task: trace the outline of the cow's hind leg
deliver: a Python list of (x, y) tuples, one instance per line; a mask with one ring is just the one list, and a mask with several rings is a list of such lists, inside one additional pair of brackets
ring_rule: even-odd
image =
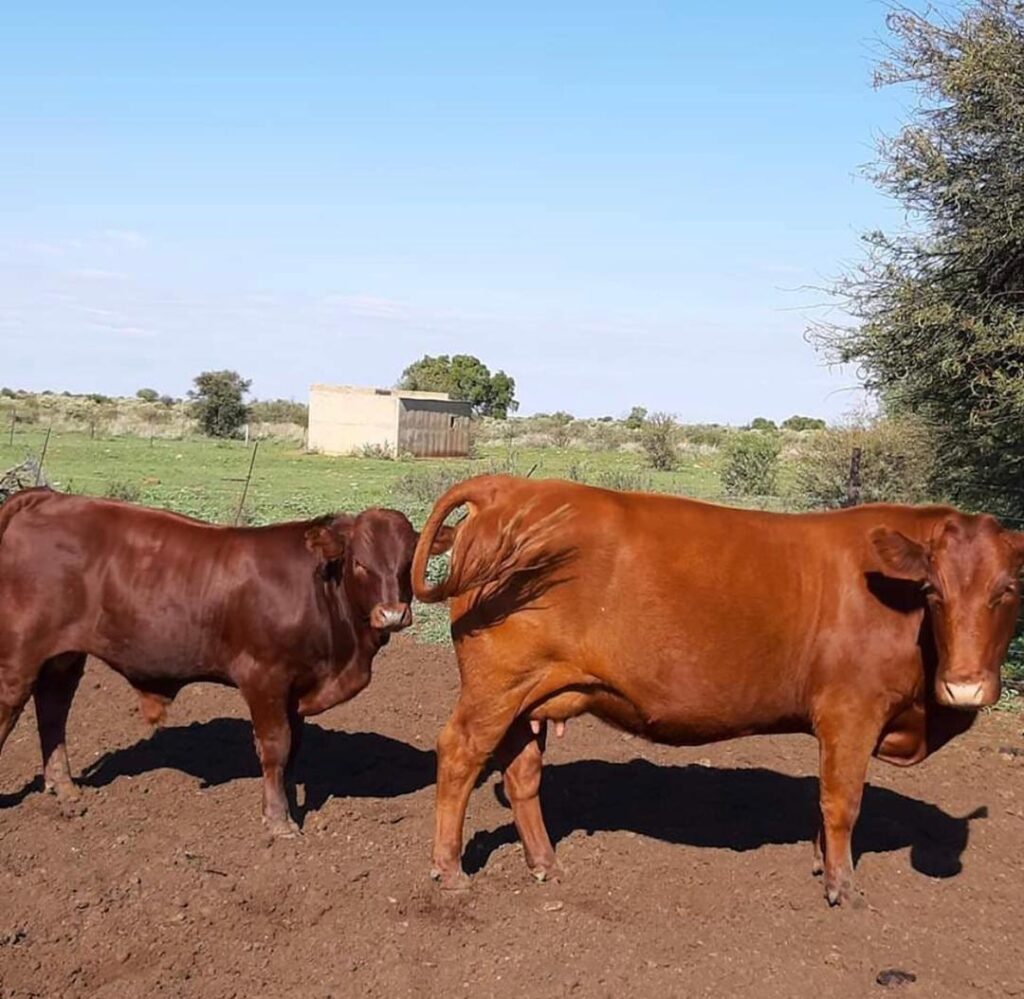
[(539, 796), (547, 724), (543, 722), (538, 733), (534, 733), (527, 718), (522, 715), (508, 731), (496, 753), (497, 761), (503, 772), (504, 789), (512, 810), (513, 819), (523, 845), (527, 865), (534, 877), (541, 881), (557, 879), (562, 876), (544, 821)]
[(45, 790), (55, 793), (65, 814), (76, 814), (81, 811), (78, 805), (79, 793), (71, 775), (66, 746), (66, 726), (71, 704), (84, 671), (86, 655), (78, 653), (69, 653), (48, 659), (45, 663), (36, 681), (33, 691), (42, 757)]
[(850, 899), (853, 886), (852, 831), (859, 815), (869, 759), (879, 736), (880, 726), (868, 723), (852, 726), (848, 722), (820, 728), (818, 733), (820, 752), (820, 804), (822, 823), (824, 882), (826, 897), (831, 906)]
[(475, 697), (464, 687), (453, 713), (439, 735), (437, 746), (437, 779), (435, 813), (435, 829), (431, 875), (444, 889), (460, 889), (468, 886), (468, 880), (461, 866), (464, 821), (469, 797), (475, 783), (487, 760), (498, 747), (515, 718), (519, 699), (488, 690)]
[(38, 664), (31, 666), (26, 665), (24, 660), (6, 659), (0, 661), (0, 752), (17, 722), (31, 694), (34, 681), (38, 672)]
[(243, 690), (250, 707), (256, 746), (263, 773), (262, 813), (263, 823), (274, 838), (286, 838), (300, 835), (300, 830), (290, 816), (285, 786), (285, 772), (292, 750), (292, 730), (289, 718), (288, 702), (286, 696), (273, 696), (264, 691), (249, 693)]

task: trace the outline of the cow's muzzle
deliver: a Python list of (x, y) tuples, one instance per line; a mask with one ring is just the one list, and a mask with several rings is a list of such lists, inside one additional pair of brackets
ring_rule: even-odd
[(993, 682), (986, 680), (971, 682), (961, 682), (940, 680), (936, 684), (936, 696), (939, 703), (949, 707), (971, 710), (976, 710), (996, 703), (1000, 695), (1000, 685), (998, 681)]
[(394, 632), (399, 631), (409, 626), (412, 622), (412, 612), (408, 603), (396, 603), (386, 604), (382, 603), (375, 605), (370, 614), (370, 626), (380, 631)]

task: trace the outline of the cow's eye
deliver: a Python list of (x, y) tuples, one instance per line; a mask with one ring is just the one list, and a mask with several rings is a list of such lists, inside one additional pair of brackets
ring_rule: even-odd
[(1011, 580), (995, 591), (989, 602), (989, 607), (994, 608), (1008, 601), (1014, 597), (1018, 591), (1018, 584), (1015, 580)]
[(368, 567), (357, 559), (354, 562), (354, 568), (357, 573), (364, 575), (368, 573)]
[(928, 599), (935, 602), (941, 602), (941, 595), (936, 587), (929, 582), (924, 582), (921, 587), (921, 590)]

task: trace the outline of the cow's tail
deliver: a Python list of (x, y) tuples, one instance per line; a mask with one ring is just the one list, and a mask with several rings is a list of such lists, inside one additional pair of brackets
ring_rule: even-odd
[[(565, 550), (557, 541), (557, 533), (571, 512), (566, 504), (541, 517), (531, 516), (535, 503), (528, 501), (494, 527), (479, 528), (474, 522), (480, 511), (499, 503), (513, 481), (508, 476), (479, 476), (453, 486), (436, 503), (420, 535), (412, 565), (413, 591), (419, 600), (426, 603), (439, 602), (484, 585), (498, 589), (517, 572), (539, 569), (559, 561)], [(427, 563), (438, 532), (445, 520), (454, 510), (463, 505), (468, 506), (468, 516), (460, 523), (452, 550), (448, 577), (431, 585), (426, 578)]]

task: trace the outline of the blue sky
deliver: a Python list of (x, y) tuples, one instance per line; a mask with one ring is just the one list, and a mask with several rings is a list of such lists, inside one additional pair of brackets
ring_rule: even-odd
[(231, 366), (251, 378), (256, 396), (305, 398), (309, 382), (393, 385), (405, 365), (425, 353), (469, 352), (515, 376), (523, 412), (566, 409), (580, 415), (619, 414), (638, 403), (688, 420), (743, 422), (759, 414), (781, 419), (795, 412), (837, 417), (860, 401), (853, 372), (830, 372), (802, 337), (820, 284), (859, 254), (859, 231), (899, 225), (901, 217), (856, 171), (872, 157), (872, 138), (899, 122), (901, 95), (872, 91), (869, 79), (886, 9), (877, 2), (587, 3), (113, 3), (96, 1), (8, 6), (0, 48), (0, 383), (25, 388), (130, 393), (142, 385), (181, 395), (199, 370)]

